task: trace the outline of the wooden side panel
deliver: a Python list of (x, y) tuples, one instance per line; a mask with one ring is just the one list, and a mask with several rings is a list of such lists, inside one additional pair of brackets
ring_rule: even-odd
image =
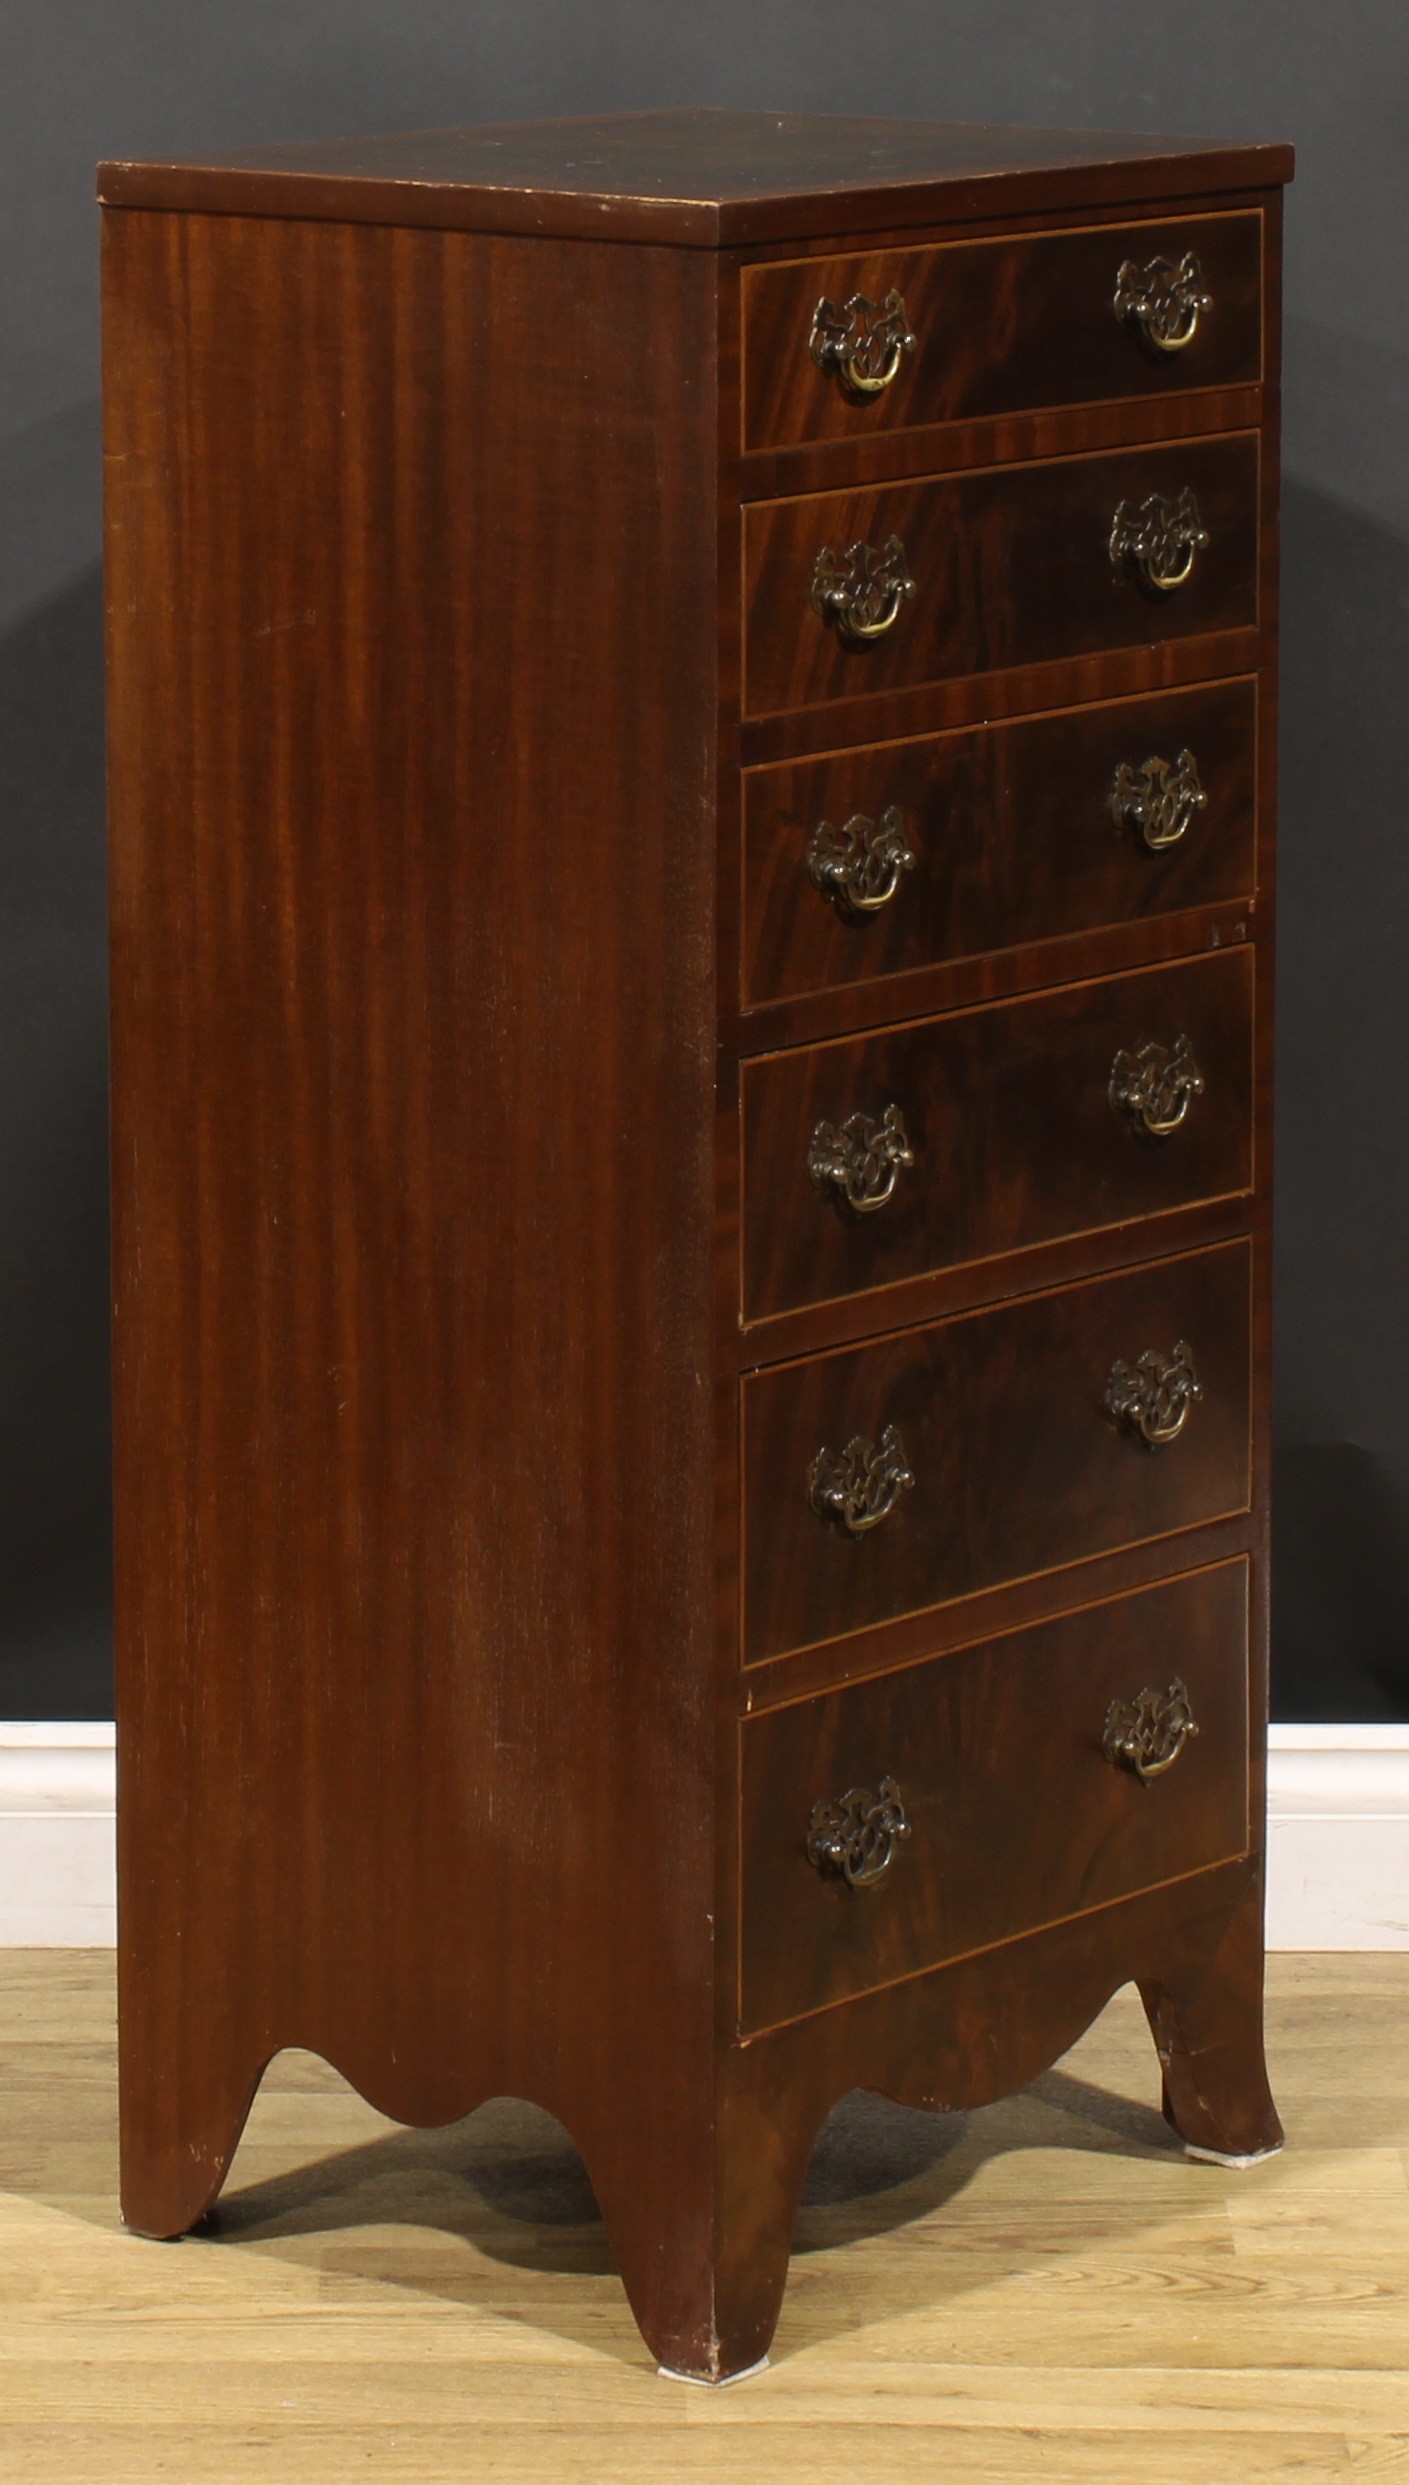
[[(757, 716), (928, 682), (1152, 645), (1250, 626), (1257, 620), (1257, 436), (1250, 433), (905, 483), (751, 504), (745, 513), (745, 714)], [(916, 592), (883, 636), (851, 646), (811, 606), (815, 564), (825, 548), (838, 559), (860, 542), (877, 554), (897, 537)], [(1209, 538), (1185, 586), (1158, 594), (1110, 557), (1113, 522), (1122, 503), (1138, 509), (1153, 495), (1175, 503), (1187, 488)]]
[(672, 2297), (698, 2303), (708, 2224), (707, 2116), (682, 2112), (712, 2035), (711, 1250), (715, 644), (714, 268), (707, 254), (117, 211), (106, 222), (124, 2134), (128, 2216), (153, 2232), (187, 2224), (216, 2188), (258, 2070), (278, 2046), (314, 2046), (398, 2118), (442, 2121), (507, 2087), (553, 2107), (587, 2151), (629, 2263), (636, 2206), (679, 2182), (676, 2261), (627, 2270), (641, 2318), (668, 2335)]
[[(775, 1711), (743, 1727), (742, 2025), (760, 2028), (1241, 1854), (1247, 1849), (1247, 1565), (1234, 1562), (865, 1684)], [(874, 1886), (850, 1887), (839, 1871), (817, 1868), (805, 1852), (814, 1805), (861, 1788), (873, 1800), (885, 1780), (893, 1781), (905, 1823)], [(1162, 1699), (1182, 1682), (1195, 1729), (1162, 1775), (1146, 1782), (1105, 1756), (1101, 1738), (1113, 1704), (1129, 1710), (1144, 1691)]]
[[(899, 428), (979, 418), (1016, 411), (1257, 382), (1261, 363), (1261, 218), (1254, 209), (1229, 216), (1174, 218), (1056, 233), (903, 246), (763, 266), (745, 272), (744, 449), (753, 450), (816, 440), (865, 439)], [(809, 352), (814, 310), (823, 297), (840, 313), (855, 296), (882, 307), (898, 290), (914, 347), (903, 355), (890, 385), (857, 400)], [(1210, 302), (1187, 345), (1170, 352), (1155, 347), (1113, 315), (1117, 273), (1128, 258), (1142, 269), (1162, 255), (1176, 262), (1195, 253)]]

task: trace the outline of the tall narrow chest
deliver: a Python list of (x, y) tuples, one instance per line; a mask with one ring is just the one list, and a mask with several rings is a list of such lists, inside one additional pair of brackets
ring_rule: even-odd
[(1132, 1978), (1149, 2009), (1172, 2126), (1196, 2153), (1241, 2160), (1279, 2142), (1261, 2051), (1279, 218), (1287, 149), (755, 114), (668, 112), (104, 168), (112, 860), (122, 2083), (125, 2211), (154, 2235), (192, 2226), (220, 2189), (260, 2072), (281, 2046), (315, 2047), (391, 2116), (437, 2124), (505, 2091), (551, 2108), (583, 2151), (640, 2328), (667, 2370), (724, 2379), (767, 2353), (814, 2134), (848, 2088), (949, 2108), (1023, 2086)]

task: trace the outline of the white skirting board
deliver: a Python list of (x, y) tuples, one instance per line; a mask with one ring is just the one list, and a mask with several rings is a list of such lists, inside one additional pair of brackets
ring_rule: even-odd
[(1409, 1950), (1409, 1725), (1273, 1725), (1269, 1749), (1267, 1942), (1275, 1950)]
[[(1409, 1950), (1409, 1725), (1273, 1726), (1269, 1770), (1268, 1943), (1277, 1950)], [(111, 1724), (0, 1724), (0, 1946), (105, 1946), (114, 1942), (114, 1733)]]
[(111, 1723), (0, 1723), (0, 1946), (111, 1946), (115, 1939), (115, 1733)]

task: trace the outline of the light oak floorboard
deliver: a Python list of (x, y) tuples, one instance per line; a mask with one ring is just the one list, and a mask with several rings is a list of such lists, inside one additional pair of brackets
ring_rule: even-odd
[(532, 2107), (502, 2100), (446, 2133), (408, 2133), (383, 2121), (312, 2057), (282, 2056), (264, 2082), (213, 2234), (162, 2246), (125, 2235), (116, 2216), (113, 1997), (108, 1953), (0, 1951), (0, 2477), (24, 2485), (346, 2485), (349, 2479), (663, 2485), (703, 2477), (730, 2485), (814, 2485), (832, 2476), (990, 2485), (1262, 2485), (1269, 2480), (1409, 2480), (1409, 1955), (1275, 1957), (1269, 1964), (1269, 2055), (1290, 2143), (1285, 2155), (1240, 2175), (1185, 2162), (1158, 2117), (1154, 2054), (1134, 1995), (1120, 1995), (1081, 2044), (1023, 2097), (969, 2116), (930, 2118), (858, 2096), (840, 2107), (818, 2145), (772, 2369), (730, 2392), (683, 2389), (657, 2380), (625, 2307), (581, 2165), (558, 2125)]

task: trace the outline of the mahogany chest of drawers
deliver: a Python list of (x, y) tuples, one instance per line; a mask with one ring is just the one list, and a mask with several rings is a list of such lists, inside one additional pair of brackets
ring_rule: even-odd
[(1260, 2050), (1279, 219), (1288, 150), (727, 113), (663, 113), (104, 169), (112, 812), (122, 2079), (125, 2213), (159, 2236), (192, 2226), (219, 2190), (262, 2068), (282, 2045), (316, 2047), (391, 2116), (440, 2123), (506, 2091), (551, 2108), (583, 2150), (637, 2321), (666, 2369), (721, 2380), (766, 2354), (814, 2134), (849, 2087), (955, 2108), (1027, 2083), (1133, 1978), (1152, 2019), (1170, 2123), (1196, 2152), (1237, 2160), (1279, 2143)]

